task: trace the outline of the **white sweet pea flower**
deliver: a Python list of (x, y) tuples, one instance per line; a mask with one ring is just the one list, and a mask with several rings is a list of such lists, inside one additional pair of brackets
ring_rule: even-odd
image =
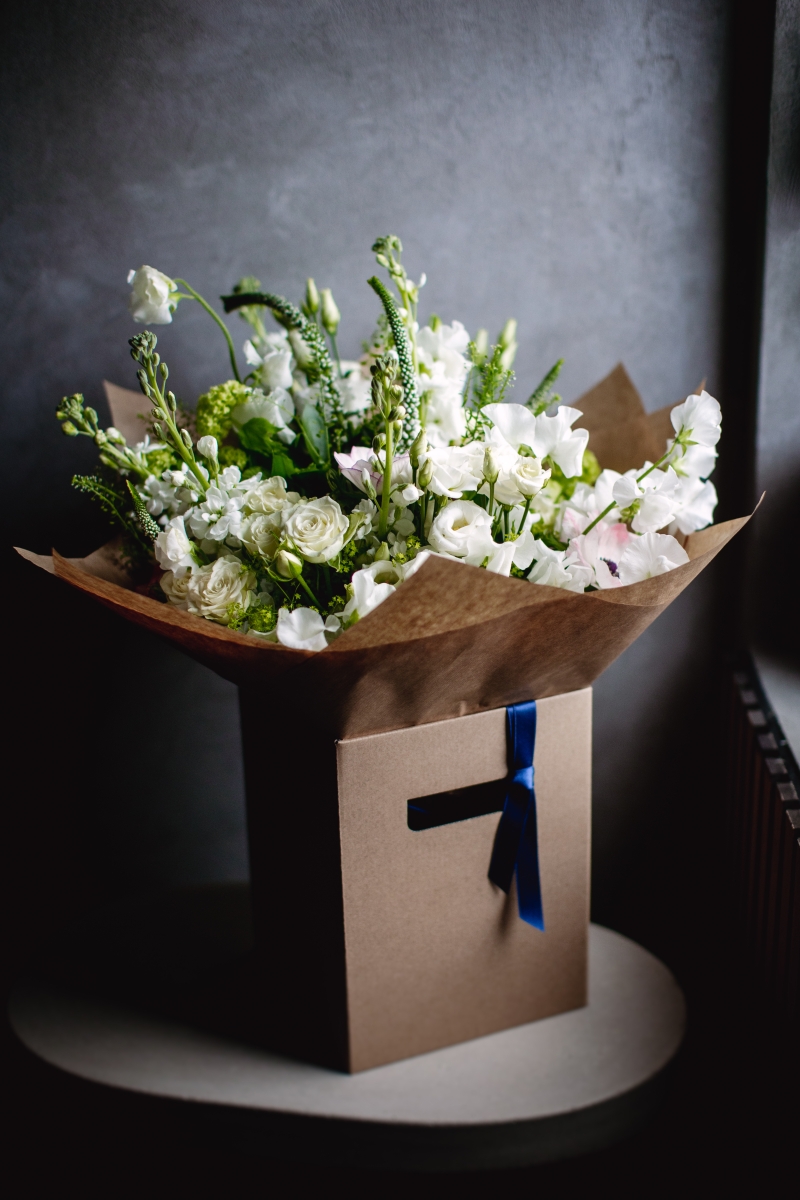
[(277, 639), (279, 643), (290, 648), (312, 651), (320, 651), (325, 649), (330, 641), (340, 631), (340, 621), (336, 616), (330, 616), (324, 621), (319, 613), (311, 609), (299, 607), (291, 611), (284, 608), (279, 609), (276, 631)]
[(178, 302), (176, 295), (178, 288), (173, 280), (161, 272), (144, 264), (137, 270), (130, 270), (126, 281), (131, 285), (130, 308), (134, 321), (143, 324), (168, 324), (172, 322), (172, 314)]
[(393, 568), (391, 562), (375, 563), (354, 573), (351, 580), (352, 594), (341, 615), (345, 623), (350, 623), (354, 620), (362, 619), (376, 608), (395, 592), (397, 584), (387, 581), (397, 575), (397, 582), (400, 582), (399, 573)]
[(155, 553), (159, 566), (166, 571), (171, 571), (178, 575), (194, 568), (194, 560), (192, 556), (192, 543), (186, 534), (183, 523), (182, 518), (175, 518), (158, 536), (155, 543)]
[(423, 400), (426, 430), (431, 445), (435, 447), (446, 446), (451, 442), (460, 440), (466, 432), (466, 421), (462, 401), (463, 385), (470, 367), (466, 354), (469, 342), (469, 335), (461, 323), (455, 320), (451, 325), (440, 324), (435, 331), (428, 325), (419, 330), (417, 336), (417, 348), (420, 371), (417, 380), (418, 391)]
[(618, 563), (618, 575), (623, 585), (632, 584), (648, 578), (659, 576), (689, 561), (688, 555), (673, 536), (655, 533), (647, 533), (640, 536), (634, 536), (625, 549)]
[(283, 386), (276, 386), (267, 394), (260, 388), (255, 389), (244, 403), (237, 406), (231, 411), (231, 421), (238, 430), (253, 418), (263, 418), (277, 429), (277, 436), (286, 444), (292, 444), (296, 438), (297, 434), (288, 427), (295, 415), (295, 404), (289, 392)]
[[(669, 459), (677, 475), (682, 478), (707, 479), (715, 468), (717, 457), (716, 450), (712, 447), (708, 447), (697, 444), (688, 446), (681, 457), (673, 457)], [(675, 444), (673, 440), (667, 443), (671, 451)]]
[(496, 552), (497, 545), (491, 536), (492, 518), (486, 510), (473, 502), (461, 499), (450, 501), (433, 520), (428, 538), (429, 543), (436, 552), (458, 558), (472, 565), (479, 566)]
[(337, 381), (345, 414), (362, 414), (371, 406), (371, 376), (364, 374), (360, 362), (341, 360), (341, 365), (342, 378)]
[(254, 573), (245, 569), (240, 561), (233, 556), (223, 556), (206, 566), (199, 568), (191, 575), (186, 591), (187, 606), (189, 611), (222, 624), (228, 625), (228, 609), (231, 604), (239, 604), (246, 608), (250, 605), (257, 578)]
[(622, 586), (622, 581), (619, 576), (619, 562), (626, 548), (635, 537), (621, 521), (611, 524), (601, 523), (594, 527), (588, 534), (577, 536), (570, 541), (569, 552), (576, 555), (578, 563), (589, 568), (594, 573), (593, 581), (598, 588), (605, 589)]
[(261, 385), (268, 392), (275, 388), (290, 389), (293, 383), (292, 366), (292, 351), (285, 333), (269, 334), (261, 341), (259, 350), (250, 338), (244, 344), (244, 355), (248, 364), (253, 367)]
[(525, 406), (512, 403), (488, 404), (483, 410), (511, 446), (518, 450), (520, 445), (527, 445), (539, 459), (550, 457), (568, 479), (581, 475), (584, 452), (588, 443), (589, 433), (584, 429), (574, 430), (570, 427), (583, 414), (578, 410), (563, 405), (552, 418), (544, 414), (535, 417)]
[(718, 497), (713, 483), (696, 478), (680, 479), (675, 495), (676, 505), (674, 518), (667, 531), (673, 535), (679, 531), (685, 535), (704, 528), (712, 523)]
[(696, 444), (707, 448), (714, 447), (720, 439), (722, 414), (719, 402), (704, 390), (700, 395), (692, 394), (680, 405), (675, 407), (670, 414), (671, 422), (676, 433), (676, 439), (686, 445)]
[[(608, 469), (604, 469), (593, 486), (581, 483), (577, 485), (571, 498), (562, 503), (560, 513), (556, 519), (555, 528), (561, 540), (567, 542), (583, 533), (589, 524), (614, 502), (613, 487), (622, 477), (618, 472)], [(618, 513), (613, 510), (599, 525), (610, 525), (617, 521)], [(543, 498), (539, 495), (534, 503), (534, 507)]]
[(669, 466), (666, 471), (652, 470), (641, 480), (636, 478), (642, 472), (630, 471), (616, 481), (612, 490), (613, 499), (621, 510), (636, 505), (637, 509), (632, 521), (632, 527), (636, 533), (651, 533), (668, 525), (673, 518), (676, 506), (676, 491), (679, 479)]
[(345, 537), (349, 530), (349, 521), (336, 500), (327, 495), (296, 506), (285, 521), (284, 528), (285, 537), (302, 557), (313, 563), (328, 562), (337, 556), (343, 548)]
[(424, 395), (425, 415), (425, 426), (430, 444), (435, 447), (444, 447), (461, 440), (466, 432), (466, 416), (463, 407), (461, 385), (457, 384), (437, 372), (441, 365), (437, 363), (433, 366), (436, 372), (432, 378), (421, 376), (418, 385)]
[(582, 593), (593, 581), (593, 573), (591, 569), (579, 563), (577, 555), (568, 551), (561, 551), (553, 549), (537, 538), (534, 547), (535, 564), (528, 576), (531, 583), (556, 587), (575, 592)]

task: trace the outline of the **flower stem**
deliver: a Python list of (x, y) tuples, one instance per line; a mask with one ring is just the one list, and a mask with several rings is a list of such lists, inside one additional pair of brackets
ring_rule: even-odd
[(298, 581), (311, 599), (313, 603), (318, 609), (322, 607), (309, 586), (303, 577), (301, 575), (297, 576)]
[(519, 535), (524, 529), (529, 512), (532, 498), (528, 497), (526, 500), (524, 511), (521, 519), (516, 531)]
[[(654, 470), (658, 468), (672, 452), (674, 448), (674, 446), (666, 451), (657, 461), (644, 471), (636, 478), (636, 482), (639, 483)], [(597, 515), (583, 531), (584, 535), (590, 532), (613, 508), (618, 506), (613, 500), (601, 513)]]
[(342, 373), (341, 360), (337, 342), (336, 335), (332, 333), (329, 336), (334, 356), (337, 364), (338, 378), (343, 378)]
[(384, 426), (386, 439), (384, 454), (385, 461), (382, 485), (381, 507), (378, 534), (382, 540), (386, 538), (388, 526), (390, 499), (393, 451), (393, 423), (387, 415)]
[(227, 342), (231, 364), (234, 376), (237, 382), (241, 382), (236, 360), (234, 345), (228, 328), (219, 316), (203, 297), (198, 293), (183, 279), (176, 279), (176, 282), (186, 289), (190, 296), (197, 301), (214, 320), (220, 328)]

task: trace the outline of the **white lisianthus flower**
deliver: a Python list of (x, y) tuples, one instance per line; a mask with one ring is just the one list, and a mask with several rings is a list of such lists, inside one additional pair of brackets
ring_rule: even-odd
[(581, 564), (574, 553), (552, 549), (539, 539), (535, 539), (535, 546), (534, 550), (535, 564), (528, 576), (528, 582), (561, 588), (581, 594), (593, 581), (593, 573), (590, 568)]
[(688, 555), (675, 538), (670, 535), (654, 533), (647, 533), (640, 536), (634, 536), (625, 549), (618, 563), (618, 572), (621, 582), (626, 585), (661, 575), (689, 561)]
[(436, 495), (454, 499), (460, 499), (464, 491), (474, 491), (478, 489), (482, 478), (484, 450), (483, 443), (473, 442), (466, 446), (443, 446), (429, 450), (422, 465), (430, 464), (433, 473), (426, 489)]
[(677, 438), (685, 445), (695, 444), (708, 448), (714, 447), (720, 439), (722, 414), (719, 402), (704, 390), (700, 395), (694, 394), (689, 396), (686, 401), (672, 409), (670, 417)]
[(252, 555), (266, 559), (272, 559), (277, 552), (282, 539), (281, 526), (281, 513), (255, 513), (245, 517), (242, 522), (239, 536), (243, 545)]
[(244, 403), (235, 407), (230, 414), (233, 425), (239, 429), (252, 419), (259, 418), (264, 419), (276, 428), (278, 437), (286, 444), (292, 444), (296, 439), (297, 434), (288, 427), (295, 414), (295, 404), (289, 392), (283, 386), (276, 386), (267, 394), (260, 388), (255, 389)]
[(353, 574), (350, 585), (352, 593), (342, 613), (342, 617), (345, 623), (351, 623), (355, 620), (363, 619), (395, 592), (397, 584), (378, 579), (395, 575), (390, 562), (383, 563), (379, 562), (357, 571)]
[(514, 540), (499, 544), (495, 543), (494, 548), (490, 554), (486, 566), (486, 570), (508, 577), (517, 552), (517, 544)]
[(187, 595), (189, 584), (191, 580), (191, 573), (187, 570), (178, 573), (171, 571), (166, 571), (159, 582), (162, 590), (172, 605), (184, 610), (188, 610), (188, 599)]
[(712, 523), (718, 497), (713, 483), (696, 478), (680, 479), (676, 492), (676, 506), (674, 518), (667, 531), (673, 535), (679, 531), (685, 535), (704, 528)]
[(149, 266), (143, 265), (137, 270), (128, 271), (127, 282), (131, 285), (130, 308), (134, 321), (143, 324), (168, 324), (172, 322), (172, 314), (178, 302), (176, 295), (178, 288), (173, 280), (161, 272)]
[(327, 562), (336, 557), (343, 548), (345, 537), (349, 529), (349, 521), (336, 500), (329, 495), (303, 503), (293, 509), (284, 524), (285, 536), (303, 558), (312, 563)]
[(518, 450), (520, 445), (527, 445), (539, 459), (550, 457), (568, 479), (578, 476), (582, 473), (583, 456), (590, 434), (584, 429), (573, 430), (571, 426), (583, 414), (578, 410), (563, 405), (552, 418), (544, 414), (535, 417), (524, 405), (510, 403), (494, 403), (486, 406), (483, 411), (497, 428), (509, 444)]
[(491, 531), (492, 519), (486, 510), (473, 502), (461, 499), (452, 501), (445, 506), (433, 520), (428, 539), (431, 546), (437, 552), (459, 558), (472, 565), (479, 566), (494, 553), (497, 545), (493, 540)]
[(255, 573), (244, 568), (241, 562), (233, 556), (222, 556), (212, 563), (198, 569), (191, 575), (186, 591), (187, 606), (189, 611), (222, 624), (228, 624), (228, 609), (231, 604), (239, 604), (246, 609), (250, 604), (256, 584)]
[(170, 523), (158, 536), (155, 543), (155, 553), (159, 566), (164, 570), (180, 574), (194, 567), (194, 560), (192, 556), (192, 543), (186, 534), (181, 518), (175, 518)]
[(341, 473), (353, 483), (360, 491), (365, 491), (364, 480), (364, 472), (366, 471), (368, 479), (374, 488), (376, 481), (382, 477), (377, 469), (373, 453), (371, 448), (353, 446), (349, 453), (339, 452), (334, 452), (334, 458)]
[(593, 581), (599, 589), (606, 589), (622, 586), (622, 581), (619, 576), (619, 562), (627, 547), (635, 537), (621, 521), (612, 524), (600, 523), (587, 534), (582, 534), (572, 539), (569, 544), (569, 553), (577, 555), (578, 563), (587, 567), (593, 572), (594, 577)]
[(242, 508), (245, 513), (262, 513), (266, 514), (283, 512), (300, 502), (301, 496), (296, 492), (287, 492), (285, 479), (280, 476), (273, 476), (265, 480), (259, 481), (253, 486), (253, 479), (249, 479), (244, 482), (250, 488), (245, 493), (242, 499)]
[(341, 626), (338, 616), (330, 616), (324, 621), (319, 613), (309, 608), (299, 607), (291, 611), (281, 607), (278, 614), (276, 633), (278, 642), (286, 647), (310, 651), (323, 651), (340, 630)]

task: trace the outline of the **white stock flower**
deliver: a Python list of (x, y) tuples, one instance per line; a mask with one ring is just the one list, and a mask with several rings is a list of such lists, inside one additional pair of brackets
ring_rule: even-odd
[(205, 435), (198, 440), (197, 445), (197, 450), (202, 457), (211, 460), (216, 460), (218, 456), (218, 446), (217, 439), (210, 435)]
[(672, 535), (654, 533), (648, 533), (632, 537), (618, 562), (618, 572), (621, 582), (626, 585), (663, 574), (689, 561), (688, 555)]
[(496, 546), (491, 533), (492, 519), (486, 510), (473, 502), (461, 499), (450, 501), (433, 520), (428, 538), (430, 545), (437, 552), (459, 558), (472, 565), (480, 566), (484, 560), (495, 552)]
[(168, 324), (172, 322), (172, 313), (177, 304), (175, 297), (178, 288), (173, 280), (161, 272), (147, 265), (142, 265), (139, 269), (129, 271), (127, 282), (131, 285), (130, 310), (134, 320), (142, 324)]
[(575, 592), (582, 593), (593, 581), (593, 573), (591, 569), (579, 563), (576, 555), (568, 551), (555, 550), (539, 539), (535, 539), (534, 554), (536, 562), (527, 578), (531, 583), (556, 587)]
[(321, 563), (329, 561), (338, 555), (344, 544), (344, 540), (349, 528), (349, 521), (336, 500), (328, 495), (298, 505), (292, 511), (284, 525), (285, 536), (303, 558), (312, 563)]
[(623, 522), (605, 523), (596, 525), (588, 534), (582, 534), (572, 539), (569, 544), (569, 552), (576, 554), (578, 563), (591, 569), (594, 576), (593, 582), (601, 589), (613, 588), (623, 586), (618, 571), (620, 559), (626, 548), (634, 537)]
[[(253, 486), (249, 486), (242, 499), (242, 505), (244, 513), (261, 513), (268, 514), (281, 512), (300, 502), (300, 495), (296, 492), (287, 492), (285, 479), (280, 476), (273, 476), (265, 480), (260, 480)], [(252, 485), (253, 479), (247, 479), (244, 485)]]
[(360, 538), (366, 538), (378, 524), (379, 511), (376, 505), (369, 499), (365, 499), (358, 502), (353, 509), (351, 515), (358, 514), (362, 514), (362, 519), (357, 536)]
[[(138, 489), (146, 494), (143, 498), (148, 512), (154, 517), (166, 512), (174, 514), (179, 506), (176, 499), (176, 487), (172, 485), (168, 479), (159, 479), (151, 474)], [(165, 475), (172, 474), (165, 471)]]
[(320, 651), (326, 648), (330, 639), (340, 631), (340, 623), (338, 617), (330, 616), (325, 620), (313, 609), (298, 607), (291, 611), (281, 607), (278, 614), (276, 633), (278, 642), (286, 647), (310, 651)]
[(570, 427), (583, 414), (578, 410), (563, 405), (552, 418), (544, 414), (535, 417), (524, 405), (512, 403), (494, 403), (486, 406), (483, 410), (509, 444), (518, 451), (520, 445), (527, 445), (539, 459), (550, 457), (568, 479), (581, 475), (584, 452), (588, 443), (589, 433), (584, 429), (574, 430)]
[(245, 569), (240, 561), (232, 556), (224, 556), (217, 559), (212, 563), (200, 568), (191, 575), (186, 591), (188, 611), (223, 624), (228, 624), (228, 607), (233, 603), (248, 608), (256, 583), (256, 577), (254, 573)]
[(686, 401), (672, 409), (670, 418), (677, 437), (685, 444), (695, 444), (708, 448), (714, 447), (720, 439), (722, 414), (718, 401), (705, 391), (698, 395), (694, 394), (689, 396)]
[(155, 553), (159, 566), (166, 571), (172, 571), (179, 575), (194, 566), (194, 560), (191, 554), (192, 544), (186, 533), (181, 518), (176, 518), (157, 536), (155, 544)]
[(211, 544), (202, 548), (212, 551), (214, 543), (224, 542), (228, 537), (239, 538), (242, 518), (242, 497), (238, 484), (240, 472), (236, 467), (225, 469), (218, 477), (216, 483), (209, 487), (202, 502), (187, 513), (186, 520), (192, 533), (203, 542)]

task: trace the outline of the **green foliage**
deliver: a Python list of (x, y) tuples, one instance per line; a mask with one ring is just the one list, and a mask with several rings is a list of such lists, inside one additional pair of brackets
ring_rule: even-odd
[(330, 461), (330, 450), (327, 427), (324, 420), (316, 407), (310, 404), (305, 407), (302, 415), (298, 419), (309, 455), (317, 466), (324, 469)]
[(475, 342), (469, 343), (469, 350), (472, 366), (467, 378), (464, 395), (464, 403), (467, 427), (467, 440), (479, 438), (487, 423), (482, 411), (488, 404), (502, 402), (508, 389), (513, 383), (515, 375), (512, 369), (503, 365), (507, 349), (500, 338), (497, 344), (490, 348), (492, 353), (485, 355)]
[(578, 484), (583, 483), (593, 486), (601, 471), (601, 467), (595, 455), (587, 449), (584, 453), (583, 460), (583, 467), (581, 475), (569, 478), (565, 476), (559, 467), (548, 458), (544, 461), (551, 471), (551, 478), (545, 490), (547, 494), (557, 501), (571, 498)]
[(419, 400), (417, 395), (415, 374), (411, 351), (405, 326), (392, 297), (384, 285), (377, 277), (373, 276), (367, 281), (381, 299), (392, 334), (399, 364), (404, 396), (404, 402), (407, 412), (401, 436), (397, 447), (398, 451), (406, 450), (416, 437), (420, 427)]
[(249, 420), (238, 430), (238, 436), (242, 446), (247, 450), (253, 451), (268, 457), (280, 451), (282, 445), (275, 436), (277, 432), (276, 427), (264, 418), (257, 417)]
[(526, 402), (526, 406), (530, 408), (534, 415), (539, 415), (552, 405), (561, 403), (561, 396), (553, 392), (553, 387), (561, 371), (564, 361), (560, 358), (547, 373)]
[[(249, 466), (250, 462), (249, 458), (245, 450), (239, 447), (228, 445), (224, 445), (219, 448), (218, 457), (221, 468), (232, 466), (238, 466), (243, 472)], [(253, 472), (258, 468), (253, 468)]]
[(272, 632), (277, 622), (277, 609), (274, 601), (269, 597), (261, 596), (258, 600), (246, 608), (242, 604), (236, 603), (230, 604), (226, 610), (228, 627), (235, 631), (244, 631), (251, 630), (262, 633)]
[(250, 389), (235, 380), (230, 380), (225, 383), (213, 386), (208, 392), (199, 397), (196, 412), (196, 428), (198, 437), (214, 436), (220, 444), (227, 435), (231, 427), (230, 413), (233, 409), (247, 400), (250, 394)]
[(155, 542), (161, 530), (148, 511), (145, 504), (132, 484), (127, 480), (127, 488), (134, 505), (137, 522), (142, 532), (150, 541)]
[(98, 503), (102, 511), (111, 519), (113, 523), (121, 528), (130, 528), (131, 522), (127, 512), (127, 498), (117, 480), (113, 485), (110, 480), (105, 480), (97, 475), (86, 476), (74, 475), (72, 481), (72, 486), (77, 490), (89, 496)]

